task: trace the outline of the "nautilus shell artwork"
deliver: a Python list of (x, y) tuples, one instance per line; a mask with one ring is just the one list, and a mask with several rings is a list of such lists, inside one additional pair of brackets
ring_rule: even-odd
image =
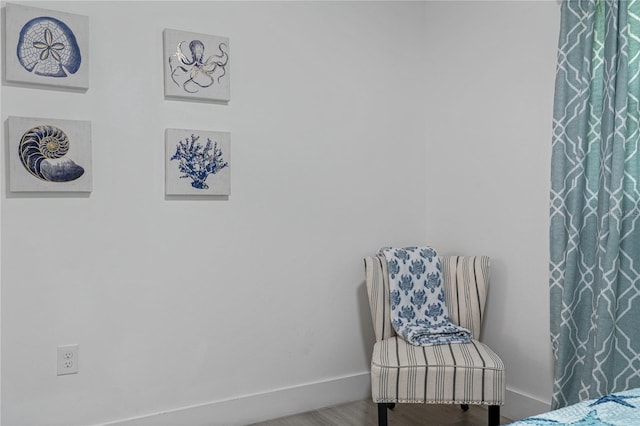
[(53, 17), (37, 17), (30, 20), (23, 26), (18, 38), (17, 53), (20, 64), (28, 71), (42, 76), (62, 78), (77, 72), (81, 63), (81, 53), (73, 31), (63, 22)]
[(84, 168), (77, 164), (72, 160), (65, 157), (70, 147), (70, 141), (64, 131), (55, 126), (49, 125), (41, 125), (30, 129), (22, 135), (19, 145), (19, 154), (22, 164), (30, 174), (39, 179), (51, 182), (68, 182), (77, 179), (84, 174)]
[(163, 34), (165, 54), (165, 95), (169, 97), (186, 98), (195, 98), (203, 100), (221, 101), (225, 102), (230, 99), (230, 51), (228, 38), (175, 30), (165, 29)]
[(6, 19), (2, 21), (5, 41), (3, 64), (6, 64), (6, 82), (79, 90), (83, 91), (89, 89), (89, 17), (53, 10), (32, 7), (14, 3), (8, 3), (4, 8)]
[(14, 192), (92, 192), (92, 184), (91, 121), (28, 117), (8, 117), (9, 165), (9, 189)]

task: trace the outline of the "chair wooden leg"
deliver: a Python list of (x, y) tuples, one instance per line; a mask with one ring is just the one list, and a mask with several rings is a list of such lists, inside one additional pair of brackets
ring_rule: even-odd
[(387, 426), (387, 414), (388, 404), (384, 403), (379, 403), (377, 404), (378, 410), (378, 425), (381, 426)]
[(492, 405), (488, 407), (488, 425), (491, 426), (499, 426), (500, 424), (500, 406), (498, 405)]

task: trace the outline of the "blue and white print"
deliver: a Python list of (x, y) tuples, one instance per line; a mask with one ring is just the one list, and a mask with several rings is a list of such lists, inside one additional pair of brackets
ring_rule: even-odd
[(52, 77), (67, 77), (68, 73), (75, 74), (81, 66), (81, 53), (74, 33), (65, 23), (55, 18), (43, 16), (32, 19), (24, 25), (19, 35), (17, 50), (17, 56), (21, 65), (28, 71), (41, 76)]
[(414, 345), (424, 346), (453, 343), (466, 343), (470, 341), (472, 336), (469, 330), (453, 324), (450, 320), (445, 302), (444, 290), (442, 286), (442, 267), (436, 251), (430, 247), (408, 247), (404, 248), (382, 248), (379, 253), (385, 256), (388, 265), (391, 313), (392, 324), (397, 333), (408, 342)]
[(429, 273), (426, 277), (425, 282), (425, 286), (429, 291), (431, 293), (435, 293), (438, 288), (440, 288), (441, 284), (441, 279), (439, 273)]
[(210, 188), (205, 182), (208, 176), (212, 175), (229, 166), (228, 162), (224, 160), (222, 151), (217, 142), (207, 138), (207, 144), (203, 147), (198, 141), (200, 137), (193, 134), (188, 139), (178, 141), (176, 145), (176, 152), (171, 156), (170, 161), (177, 160), (179, 170), (182, 174), (179, 178), (190, 178), (192, 187), (197, 189), (204, 190)]
[(408, 296), (414, 285), (412, 277), (409, 275), (402, 274), (399, 279), (398, 284), (399, 289), (403, 292), (405, 296)]
[(402, 264), (406, 264), (408, 260), (410, 257), (409, 253), (406, 249), (403, 248), (399, 249), (395, 249), (394, 251), (394, 255), (396, 259), (402, 262)]
[(413, 291), (413, 296), (411, 296), (411, 302), (417, 309), (421, 309), (421, 307), (425, 304), (427, 299), (426, 294), (424, 290), (419, 289), (414, 292)]
[(19, 156), (24, 167), (33, 176), (44, 181), (53, 182), (69, 182), (80, 178), (85, 172), (84, 168), (68, 158), (64, 158), (70, 149), (70, 140), (66, 133), (57, 126), (42, 124), (28, 130), (23, 134), (19, 144)]
[(429, 262), (431, 262), (433, 258), (437, 256), (437, 254), (435, 250), (429, 247), (428, 247), (421, 249), (420, 254), (422, 258), (428, 259)]
[(231, 166), (230, 147), (230, 133), (214, 131), (183, 129), (165, 129), (165, 195), (230, 196), (230, 170)]
[(423, 260), (419, 259), (420, 260), (412, 260), (410, 265), (409, 270), (412, 274), (414, 274), (417, 279), (420, 279), (422, 274), (426, 271), (426, 267)]
[(165, 96), (172, 97), (203, 100), (227, 103), (230, 99), (230, 48), (229, 39), (225, 37), (172, 29), (164, 29), (163, 34), (164, 54)]
[(388, 270), (391, 278), (394, 279), (399, 272), (400, 268), (397, 259), (393, 259), (388, 262)]
[(566, 407), (511, 423), (512, 426), (546, 426), (558, 425), (603, 426), (635, 426), (640, 425), (640, 387), (627, 391), (608, 395), (574, 404)]

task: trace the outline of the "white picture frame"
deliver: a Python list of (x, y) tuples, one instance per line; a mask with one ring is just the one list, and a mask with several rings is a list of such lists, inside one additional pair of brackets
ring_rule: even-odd
[(5, 80), (10, 83), (85, 91), (89, 88), (89, 18), (85, 16), (9, 3), (6, 7), (5, 44), (4, 48)]
[(229, 132), (183, 129), (165, 129), (165, 195), (223, 196), (227, 196), (231, 194), (230, 171), (231, 167), (230, 144), (231, 137)]
[(165, 29), (163, 33), (164, 59), (164, 93), (166, 98), (174, 99), (208, 101), (226, 104), (230, 101), (230, 81), (231, 73), (229, 57), (229, 38), (223, 37), (170, 29)]
[(9, 190), (13, 192), (92, 192), (92, 163), (91, 122), (87, 121), (24, 117), (8, 117), (9, 169)]

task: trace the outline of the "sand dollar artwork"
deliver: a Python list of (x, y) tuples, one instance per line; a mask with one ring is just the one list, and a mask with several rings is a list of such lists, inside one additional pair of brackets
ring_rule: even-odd
[(89, 88), (89, 17), (60, 11), (33, 7), (12, 3), (8, 3), (4, 8), (3, 28), (5, 45), (3, 62), (7, 82), (31, 86), (45, 86), (49, 88), (58, 88), (85, 91)]
[(28, 71), (42, 76), (53, 77), (67, 77), (68, 73), (75, 74), (81, 65), (81, 54), (74, 33), (63, 21), (50, 17), (37, 17), (29, 21), (23, 26), (18, 39), (17, 55), (21, 65)]

